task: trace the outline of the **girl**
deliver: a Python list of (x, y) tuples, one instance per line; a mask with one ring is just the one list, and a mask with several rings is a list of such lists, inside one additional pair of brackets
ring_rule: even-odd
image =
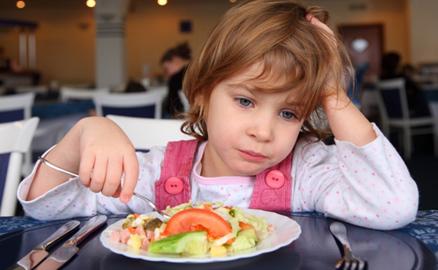
[[(328, 15), (319, 8), (305, 8), (288, 0), (257, 0), (247, 2), (230, 9), (212, 32), (198, 58), (193, 61), (186, 74), (184, 89), (191, 105), (183, 130), (197, 140), (169, 144), (166, 148), (154, 148), (146, 154), (136, 154), (132, 145), (120, 129), (106, 118), (87, 118), (79, 122), (59, 143), (45, 154), (45, 158), (60, 167), (78, 173), (80, 179), (72, 178), (41, 163), (37, 163), (33, 172), (19, 185), (18, 196), (27, 214), (40, 219), (49, 219), (109, 213), (146, 212), (151, 210), (147, 204), (135, 198), (131, 200), (133, 191), (152, 198), (160, 208), (188, 201), (221, 201), (226, 204), (270, 210), (315, 211), (361, 226), (380, 229), (391, 229), (400, 227), (414, 220), (418, 205), (418, 190), (401, 158), (376, 126), (370, 123), (350, 101), (343, 90), (349, 79), (347, 75), (351, 65), (340, 42), (325, 24)], [(325, 145), (320, 139), (322, 134), (312, 122), (312, 113), (320, 109), (324, 110), (335, 139), (335, 145)]]

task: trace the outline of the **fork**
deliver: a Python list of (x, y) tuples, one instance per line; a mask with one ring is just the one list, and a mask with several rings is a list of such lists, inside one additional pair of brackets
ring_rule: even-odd
[(336, 269), (351, 270), (362, 270), (366, 269), (367, 265), (366, 261), (357, 257), (352, 254), (351, 246), (348, 240), (347, 231), (345, 225), (339, 222), (334, 222), (330, 224), (330, 231), (338, 241), (342, 244), (343, 250), (343, 254), (342, 258), (337, 261), (335, 265)]
[(133, 195), (138, 198), (148, 203), (149, 206), (162, 217), (161, 220), (167, 220), (171, 217), (163, 211), (159, 210), (155, 204), (148, 198), (135, 192), (134, 191)]
[[(167, 220), (171, 217), (163, 211), (159, 210), (157, 206), (148, 198), (133, 191), (133, 195), (147, 203), (153, 210), (159, 214), (161, 218), (159, 219), (163, 220)], [(66, 170), (57, 166), (50, 162), (42, 156), (38, 157), (42, 162), (48, 166), (53, 169), (71, 176), (79, 178), (79, 175), (68, 170)]]

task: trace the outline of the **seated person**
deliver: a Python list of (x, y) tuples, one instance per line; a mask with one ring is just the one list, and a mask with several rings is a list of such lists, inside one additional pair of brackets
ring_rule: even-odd
[(178, 114), (184, 112), (184, 107), (182, 102), (179, 96), (178, 91), (182, 90), (182, 84), (185, 72), (189, 63), (191, 59), (191, 49), (187, 43), (183, 43), (165, 52), (160, 61), (164, 71), (164, 74), (167, 80), (168, 92), (163, 102), (163, 113), (162, 111), (163, 118), (173, 118), (178, 117)]
[(431, 115), (427, 101), (420, 88), (416, 82), (412, 78), (409, 74), (403, 72), (400, 66), (401, 58), (400, 54), (397, 52), (388, 52), (383, 55), (381, 63), (381, 72), (380, 79), (382, 80), (386, 79), (403, 78), (405, 81), (405, 85), (406, 93), (410, 116), (416, 117), (425, 116), (429, 116)]

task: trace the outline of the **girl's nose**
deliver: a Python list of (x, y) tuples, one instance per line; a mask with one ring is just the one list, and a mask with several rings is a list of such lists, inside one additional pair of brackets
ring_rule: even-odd
[(272, 119), (268, 117), (258, 117), (260, 118), (255, 118), (250, 125), (247, 130), (248, 135), (254, 138), (258, 141), (265, 142), (271, 141), (273, 139), (274, 131), (274, 124), (273, 119)]

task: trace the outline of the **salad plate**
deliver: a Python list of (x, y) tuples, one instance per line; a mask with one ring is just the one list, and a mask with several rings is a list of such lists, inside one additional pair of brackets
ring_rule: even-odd
[[(155, 254), (142, 250), (134, 250), (127, 245), (122, 243), (113, 241), (111, 237), (111, 232), (121, 229), (124, 219), (117, 221), (106, 228), (100, 235), (100, 240), (103, 246), (113, 252), (127, 257), (151, 261), (160, 261), (178, 263), (205, 263), (229, 261), (257, 256), (266, 253), (271, 252), (288, 245), (298, 238), (301, 233), (301, 229), (298, 223), (288, 217), (272, 212), (254, 209), (244, 209), (245, 212), (265, 219), (271, 225), (273, 229), (268, 236), (259, 242), (254, 248), (244, 251), (236, 252), (225, 256), (215, 257), (209, 255), (201, 256), (183, 256), (163, 254)], [(157, 213), (152, 212), (145, 214), (149, 216), (157, 216)]]

